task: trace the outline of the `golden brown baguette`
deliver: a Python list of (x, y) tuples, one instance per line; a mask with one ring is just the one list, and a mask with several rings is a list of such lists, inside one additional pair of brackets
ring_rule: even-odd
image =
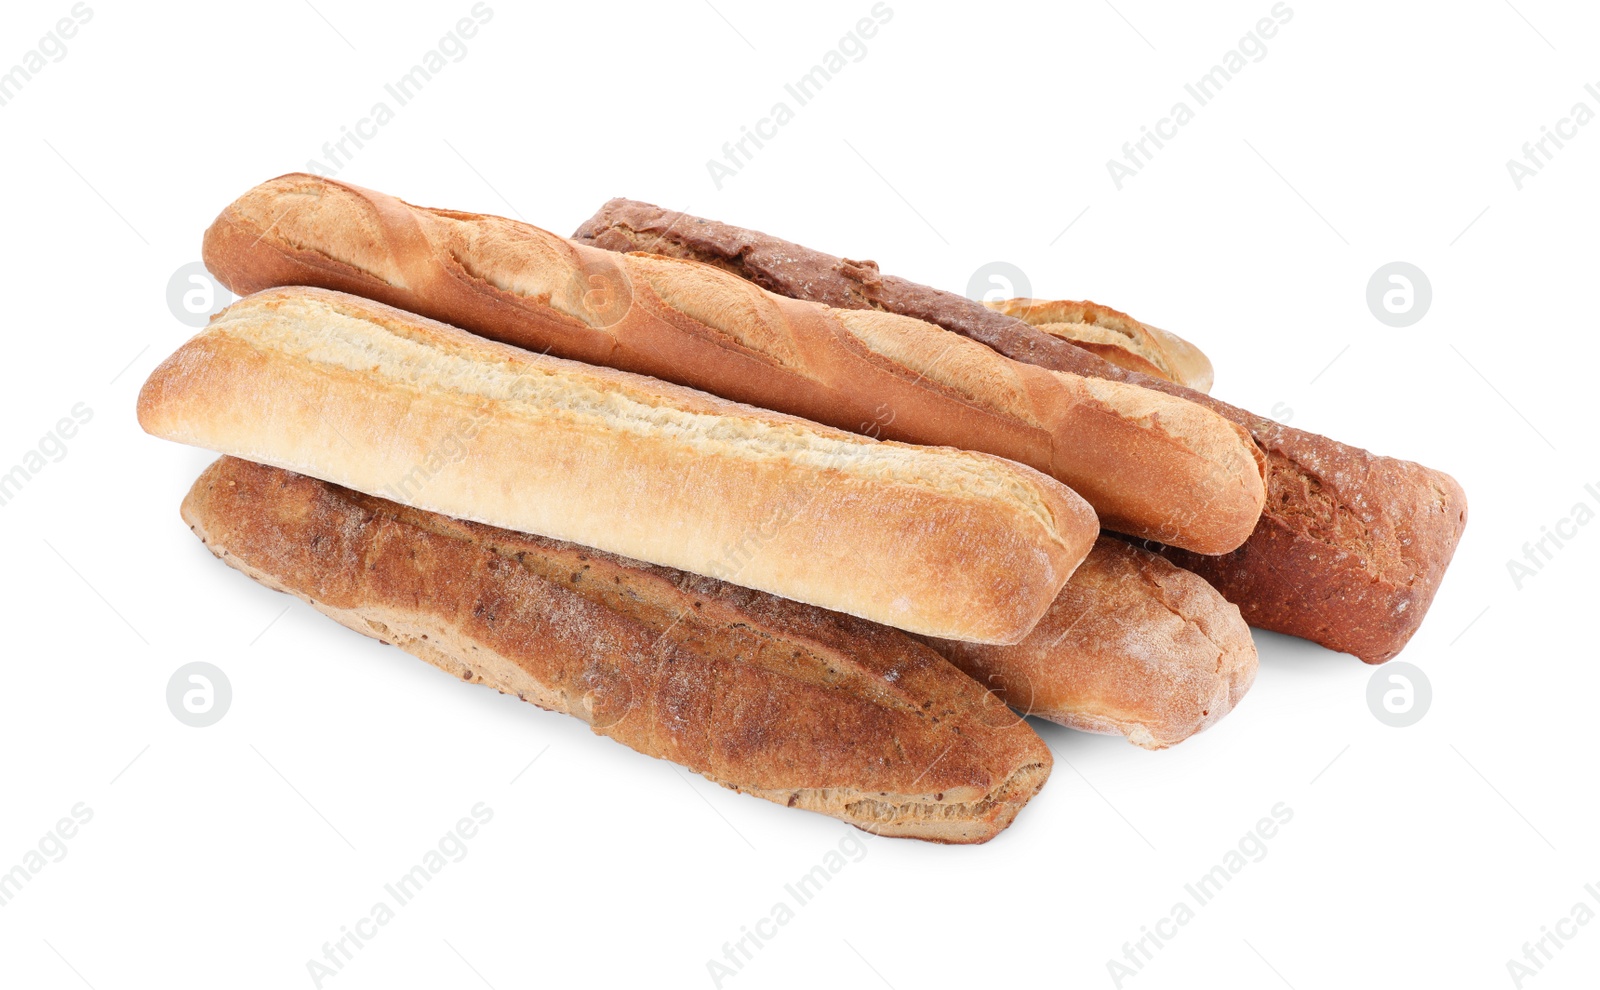
[(1017, 642), (1033, 627), (1094, 541), (1097, 529), (1091, 509), (1065, 486), (1033, 470), (986, 454), (877, 441), (635, 375), (534, 354), (361, 298), (318, 289), (292, 288), (261, 293), (237, 302), (153, 371), (138, 400), (139, 423), (154, 435), (282, 467), (450, 515), (571, 541), (741, 584), (918, 632), (980, 642)]
[(1234, 708), (1254, 681), (1258, 660), (1252, 637), (1238, 609), (1198, 576), (1117, 538), (1102, 537), (1027, 639), (1013, 646), (991, 646), (926, 639), (936, 650), (1020, 711), (1084, 731), (1121, 734), (1140, 747), (1157, 750), (1177, 743), (1210, 726)]
[(574, 233), (574, 240), (615, 251), (646, 251), (714, 264), (769, 291), (833, 306), (900, 313), (933, 323), (1014, 359), (1046, 368), (1130, 384), (1193, 401), (1248, 429), (1268, 463), (1268, 498), (1255, 534), (1235, 552), (1220, 556), (1201, 555), (1167, 546), (1157, 552), (1212, 583), (1254, 626), (1301, 637), (1378, 664), (1398, 654), (1421, 624), (1440, 586), (1467, 522), (1467, 499), (1451, 476), (1417, 463), (1379, 455), (1290, 427), (1169, 381), (1120, 368), (1075, 345), (965, 297), (884, 273), (872, 260), (850, 260), (768, 234), (635, 201), (618, 199), (606, 203)]
[(266, 586), (293, 594), (355, 631), (392, 643), (453, 675), (584, 720), (597, 732), (643, 753), (683, 765), (730, 789), (838, 818), (880, 834), (956, 843), (985, 842), (1004, 829), (1047, 779), (1052, 760), (1045, 744), (998, 699), (927, 648), (893, 630), (710, 579), (626, 560), (580, 547), (412, 509), (275, 468), (225, 456), (206, 469), (183, 502), (182, 517), (219, 558)]
[(1150, 326), (1109, 307), (1082, 301), (1015, 298), (983, 303), (989, 308), (1021, 320), (1125, 369), (1160, 378), (1208, 394), (1213, 384), (1214, 374), (1210, 360), (1197, 346), (1173, 333)]
[(1129, 385), (1056, 372), (1013, 360), (919, 320), (884, 312), (840, 310), (774, 295), (716, 268), (664, 257), (619, 255), (574, 243), (529, 225), (490, 216), (414, 207), (393, 197), (301, 173), (269, 181), (245, 194), (221, 214), (205, 235), (204, 260), (221, 281), (239, 294), (294, 283), (363, 294), (518, 346), (652, 376), (871, 436), (982, 451), (1024, 463), (1069, 484), (1093, 505), (1108, 528), (1210, 554), (1229, 552), (1249, 537), (1265, 498), (1263, 458), (1242, 428), (1193, 403)]

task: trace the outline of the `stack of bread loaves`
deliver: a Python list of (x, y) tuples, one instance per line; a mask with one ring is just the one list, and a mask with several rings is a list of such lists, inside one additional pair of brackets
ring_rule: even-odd
[[(1271, 622), (1377, 661), (1394, 654), (1420, 621), (1464, 522), (1464, 500), (1449, 476), (1322, 442), (1317, 450), (1207, 396), (1212, 367), (1191, 343), (1094, 304), (1013, 300), (991, 310), (769, 237), (615, 200), (571, 240), (503, 218), (424, 208), (328, 179), (296, 173), (256, 187), (227, 208), (205, 235), (204, 261), (227, 287), (245, 295), (156, 369), (139, 395), (139, 422), (154, 435), (223, 452), (184, 499), (183, 518), (218, 557), (264, 584), (297, 596), (352, 629), (397, 645), (455, 675), (583, 719), (599, 733), (749, 794), (831, 815), (876, 833), (978, 843), (1003, 830), (1049, 776), (1051, 754), (1021, 714), (1160, 748), (1179, 742), (1230, 712), (1255, 677), (1256, 655), (1244, 618), (1310, 611), (1304, 622)], [(1306, 553), (1295, 541), (1319, 542), (1327, 560), (1313, 576), (1291, 573)], [(1383, 625), (1374, 608), (1405, 600)]]

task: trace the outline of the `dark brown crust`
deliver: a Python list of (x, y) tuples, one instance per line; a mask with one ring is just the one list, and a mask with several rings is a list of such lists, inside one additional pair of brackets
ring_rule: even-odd
[(1047, 778), (1052, 759), (1045, 744), (1003, 703), (929, 649), (886, 627), (674, 570), (639, 563), (570, 544), (451, 519), (248, 461), (224, 456), (202, 473), (183, 503), (183, 517), (217, 556), (270, 587), (297, 595), (346, 625), (414, 653), (463, 679), (487, 683), (544, 707), (581, 717), (598, 732), (648, 755), (674, 761), (734, 790), (830, 815), (875, 832), (946, 842), (985, 842), (1006, 827)]
[(616, 251), (644, 251), (701, 261), (734, 272), (773, 292), (843, 308), (878, 309), (916, 317), (978, 341), (1011, 358), (1061, 371), (1131, 383), (1198, 402), (1246, 428), (1268, 459), (1267, 504), (1254, 532), (1245, 545), (1223, 556), (1204, 556), (1168, 547), (1151, 547), (1211, 581), (1252, 625), (1306, 638), (1374, 664), (1390, 659), (1404, 647), (1426, 614), (1466, 524), (1466, 495), (1451, 476), (1408, 461), (1381, 456), (1283, 425), (1165, 380), (1119, 368), (1081, 348), (961, 296), (880, 273), (875, 262), (842, 259), (768, 235), (628, 200), (615, 198), (580, 227), (573, 239)]

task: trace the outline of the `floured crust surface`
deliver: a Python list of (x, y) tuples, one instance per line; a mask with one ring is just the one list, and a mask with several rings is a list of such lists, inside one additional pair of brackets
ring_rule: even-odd
[(183, 517), (217, 557), (269, 587), (294, 594), (352, 629), (399, 646), (447, 672), (586, 721), (598, 732), (646, 754), (677, 762), (725, 786), (787, 805), (827, 814), (874, 832), (944, 842), (983, 842), (1004, 829), (1047, 778), (1052, 760), (1043, 742), (999, 700), (931, 651), (894, 630), (717, 581), (566, 544), (424, 512), (272, 467), (224, 456), (202, 473), (183, 503)]

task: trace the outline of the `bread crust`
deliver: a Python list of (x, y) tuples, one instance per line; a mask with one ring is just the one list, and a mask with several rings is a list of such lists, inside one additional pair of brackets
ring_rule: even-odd
[(892, 314), (839, 311), (765, 292), (714, 267), (664, 257), (619, 256), (504, 218), (416, 207), (385, 195), (316, 176), (293, 174), (261, 184), (228, 207), (206, 233), (203, 257), (220, 281), (241, 294), (279, 285), (304, 284), (356, 293), (519, 346), (660, 378), (873, 437), (983, 451), (1029, 465), (1072, 486), (1112, 529), (1210, 554), (1232, 551), (1250, 535), (1265, 502), (1264, 463), (1244, 431), (1185, 400), (1017, 362), (918, 320)]
[(1459, 542), (1467, 520), (1466, 495), (1451, 476), (1412, 462), (1385, 457), (1284, 425), (1165, 380), (1120, 368), (1068, 342), (961, 296), (881, 273), (876, 263), (836, 257), (774, 236), (618, 198), (607, 203), (574, 234), (575, 240), (618, 251), (646, 250), (716, 265), (773, 292), (844, 308), (883, 310), (922, 319), (979, 342), (1015, 360), (1082, 375), (1128, 383), (1196, 402), (1248, 430), (1267, 462), (1268, 498), (1250, 540), (1228, 555), (1208, 556), (1153, 544), (1148, 547), (1209, 580), (1255, 626), (1305, 638), (1376, 664), (1396, 656), (1421, 624)]
[(1161, 749), (1176, 744), (1214, 724), (1235, 707), (1254, 681), (1258, 654), (1240, 611), (1198, 576), (1117, 538), (1102, 537), (1027, 639), (1014, 646), (991, 646), (926, 639), (936, 650), (1019, 711), (1084, 731), (1122, 735), (1144, 749)]
[(1161, 378), (1204, 393), (1210, 393), (1214, 380), (1214, 370), (1208, 357), (1194, 344), (1172, 333), (1148, 325), (1112, 308), (1085, 301), (1015, 298), (984, 302), (990, 309), (1014, 317), (1090, 352), (1121, 368)]
[(586, 721), (596, 732), (652, 756), (673, 761), (733, 790), (832, 816), (879, 834), (956, 843), (986, 842), (1004, 829), (1044, 782), (1052, 764), (1047, 746), (1003, 703), (928, 649), (894, 630), (721, 582), (568, 544), (417, 510), (272, 467), (224, 456), (205, 470), (182, 503), (182, 517), (218, 558), (269, 587), (293, 594), (351, 629), (401, 647), (452, 675)]
[(1017, 642), (1033, 627), (1092, 544), (1098, 530), (1092, 510), (1067, 487), (1034, 470), (986, 454), (877, 441), (624, 372), (533, 354), (358, 297), (309, 287), (262, 292), (234, 304), (152, 372), (139, 397), (139, 423), (157, 436), (267, 463), (454, 516), (546, 535), (712, 576), (918, 632), (984, 642)]

